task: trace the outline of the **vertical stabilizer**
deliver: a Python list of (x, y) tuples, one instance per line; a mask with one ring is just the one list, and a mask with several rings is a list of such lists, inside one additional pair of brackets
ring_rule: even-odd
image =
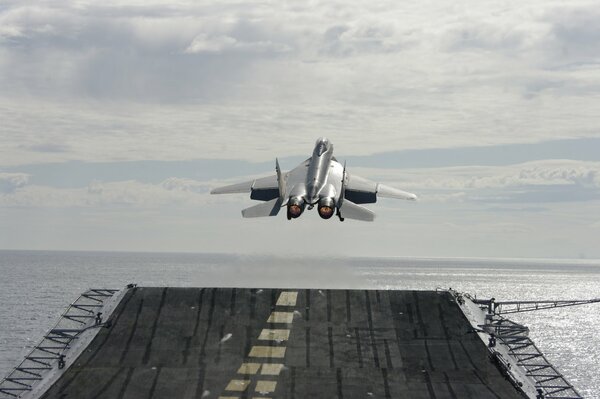
[(276, 169), (277, 177), (279, 192), (279, 201), (282, 205), (286, 192), (286, 186), (285, 181), (281, 172), (280, 166), (279, 165), (277, 157), (276, 160)]

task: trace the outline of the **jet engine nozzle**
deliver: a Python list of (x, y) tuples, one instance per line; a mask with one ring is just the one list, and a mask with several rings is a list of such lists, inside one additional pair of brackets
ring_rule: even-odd
[(334, 213), (335, 209), (335, 202), (333, 198), (329, 197), (324, 197), (319, 200), (318, 205), (318, 210), (319, 216), (323, 219), (328, 219), (332, 217)]
[(305, 202), (303, 198), (299, 197), (290, 197), (287, 205), (288, 213), (287, 211), (288, 216), (288, 220), (294, 218), (298, 218), (303, 213), (305, 206)]

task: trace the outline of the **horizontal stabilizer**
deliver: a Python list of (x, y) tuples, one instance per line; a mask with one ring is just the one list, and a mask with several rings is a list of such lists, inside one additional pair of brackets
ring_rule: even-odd
[(281, 208), (281, 202), (280, 198), (276, 198), (269, 201), (242, 210), (242, 216), (245, 218), (250, 218), (272, 216), (276, 216)]
[(378, 184), (377, 189), (377, 196), (380, 197), (394, 198), (399, 199), (412, 200), (416, 200), (417, 196), (414, 194), (394, 188), (380, 184)]
[(342, 217), (345, 218), (358, 220), (365, 221), (373, 221), (375, 217), (374, 213), (368, 209), (354, 203), (346, 199), (345, 198), (339, 210)]

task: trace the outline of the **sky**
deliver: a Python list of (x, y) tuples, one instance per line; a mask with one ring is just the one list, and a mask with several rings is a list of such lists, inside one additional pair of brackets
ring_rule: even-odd
[[(6, 0), (0, 3), (0, 249), (28, 249), (215, 252), (368, 256), (577, 258), (600, 259), (600, 23), (600, 9), (596, 1), (567, 0), (495, 1), (351, 1), (202, 1), (48, 1)], [(374, 223), (319, 219), (314, 211), (289, 223), (284, 217), (242, 220), (240, 210), (253, 204), (247, 195), (210, 196), (211, 188), (274, 173), (274, 158), (279, 157), (283, 169), (290, 169), (309, 156), (316, 138), (327, 136), (334, 144), (336, 158), (347, 161), (348, 171), (420, 195), (417, 203), (383, 199), (369, 206), (378, 215)]]

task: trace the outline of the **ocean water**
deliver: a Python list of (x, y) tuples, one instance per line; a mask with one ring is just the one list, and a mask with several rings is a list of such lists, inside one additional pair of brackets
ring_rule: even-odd
[[(89, 288), (120, 288), (131, 282), (146, 286), (280, 287), (309, 288), (385, 288), (428, 290), (448, 287), (483, 298), (494, 297), (498, 300), (584, 299), (600, 297), (600, 261), (587, 261), (393, 258), (330, 258), (247, 255), (157, 253), (62, 252), (58, 251), (0, 251), (0, 379), (10, 372), (55, 323), (63, 310), (82, 292)], [(530, 327), (530, 335), (547, 357), (586, 398), (600, 398), (600, 303), (581, 306), (511, 315), (511, 319)]]

